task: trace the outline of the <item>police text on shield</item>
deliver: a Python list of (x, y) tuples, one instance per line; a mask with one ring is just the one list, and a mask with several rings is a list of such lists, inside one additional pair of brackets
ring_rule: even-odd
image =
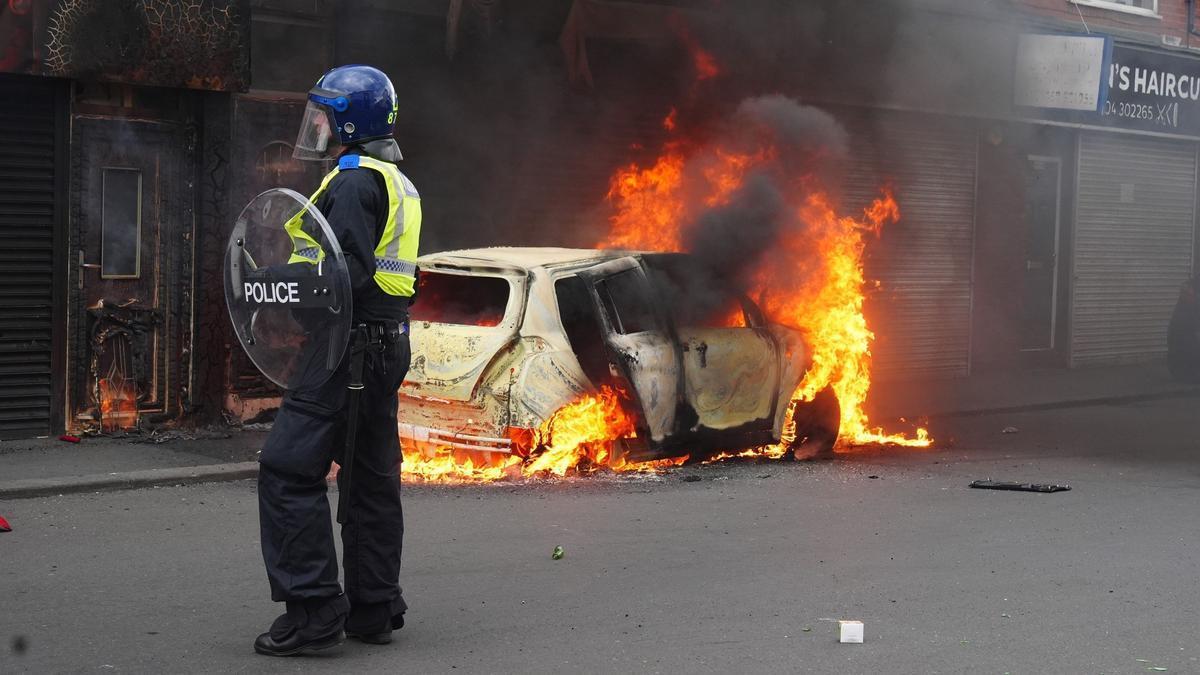
[(300, 302), (300, 296), (297, 282), (277, 282), (273, 283), (261, 282), (244, 282), (244, 291), (246, 298), (252, 302), (260, 304), (273, 303), (286, 304)]

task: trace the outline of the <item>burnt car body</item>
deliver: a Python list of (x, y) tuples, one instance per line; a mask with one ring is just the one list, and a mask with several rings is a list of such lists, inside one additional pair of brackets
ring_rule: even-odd
[[(412, 319), (413, 363), (400, 391), (399, 427), (405, 446), (427, 452), (448, 448), (454, 451), (525, 454), (533, 431), (563, 406), (606, 384), (622, 392), (637, 418), (637, 437), (624, 442), (631, 459), (646, 459), (752, 447), (778, 442), (783, 435), (790, 399), (810, 362), (798, 330), (768, 323), (754, 303), (710, 275), (701, 276), (684, 255), (548, 248), (489, 248), (438, 253), (420, 258), (421, 284)], [(838, 409), (827, 392), (798, 414), (797, 441), (831, 448), (837, 434)]]

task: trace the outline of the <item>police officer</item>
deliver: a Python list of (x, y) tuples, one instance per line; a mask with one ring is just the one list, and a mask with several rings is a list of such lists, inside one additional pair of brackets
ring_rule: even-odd
[[(327, 72), (311, 91), (293, 156), (305, 160), (338, 160), (310, 199), (327, 219), (344, 252), (352, 287), (355, 334), (342, 362), (330, 379), (318, 387), (300, 386), (287, 392), (260, 457), (259, 498), (262, 549), (273, 600), (286, 603), (286, 612), (254, 641), (257, 653), (281, 656), (320, 650), (341, 643), (346, 636), (377, 644), (390, 643), (392, 631), (401, 627), (406, 606), (398, 583), (403, 532), (399, 477), (400, 449), (397, 428), (397, 391), (409, 367), (408, 308), (414, 293), (421, 210), (418, 192), (395, 164), (402, 156), (392, 136), (398, 106), (394, 86), (383, 72), (368, 66), (350, 64)], [(340, 462), (339, 493), (347, 496), (342, 532), (345, 593), (340, 585), (325, 479), (334, 459)], [(291, 229), (294, 259), (319, 259), (325, 254), (305, 234)], [(347, 405), (354, 356), (360, 356), (362, 391), (359, 403)], [(346, 449), (350, 410), (357, 409), (353, 451)]]

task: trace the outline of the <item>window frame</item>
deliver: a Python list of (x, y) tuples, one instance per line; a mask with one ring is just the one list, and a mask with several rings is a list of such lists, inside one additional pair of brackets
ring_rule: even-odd
[(1150, 0), (1153, 4), (1153, 8), (1148, 8), (1135, 6), (1122, 3), (1115, 0), (1067, 0), (1070, 4), (1106, 10), (1148, 18), (1161, 20), (1162, 16), (1159, 12), (1159, 0)]
[[(128, 280), (141, 278), (142, 247), (142, 207), (144, 183), (142, 169), (135, 167), (114, 167), (101, 167), (101, 207), (100, 230), (100, 271), (102, 279), (121, 279)], [(105, 262), (107, 219), (107, 189), (109, 172), (132, 172), (137, 178), (135, 228), (134, 257), (133, 274), (111, 274), (106, 271)]]
[(491, 331), (500, 330), (511, 330), (517, 328), (523, 319), (523, 307), (528, 289), (528, 280), (496, 270), (489, 269), (463, 268), (444, 266), (435, 263), (426, 267), (420, 266), (420, 275), (439, 275), (478, 278), (497, 279), (508, 283), (508, 296), (501, 319), (497, 324), (490, 326), (439, 321), (418, 317), (412, 309), (420, 306), (421, 300), (418, 286), (417, 298), (410, 309), (410, 323), (415, 324), (429, 324), (463, 329)]
[[(661, 319), (651, 302), (646, 297), (636, 297), (634, 302), (640, 303), (644, 316), (637, 317), (631, 316), (625, 317), (619, 309), (617, 299), (613, 297), (610, 284), (619, 277), (627, 274), (640, 285), (642, 291), (649, 292), (649, 286), (643, 270), (637, 267), (632, 267), (606, 276), (596, 281), (594, 285), (603, 311), (607, 316), (612, 329), (619, 335), (627, 336), (650, 332), (658, 332), (663, 330)], [(626, 325), (626, 318), (645, 319), (646, 325), (632, 326), (640, 330), (630, 330)]]

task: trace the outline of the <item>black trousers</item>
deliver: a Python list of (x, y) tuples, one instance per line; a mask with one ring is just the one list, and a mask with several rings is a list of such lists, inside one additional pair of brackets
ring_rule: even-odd
[[(333, 460), (341, 461), (345, 448), (350, 349), (333, 376), (319, 387), (299, 387), (288, 390), (260, 457), (258, 487), (262, 549), (273, 601), (307, 602), (341, 595), (331, 515), (325, 479)], [(345, 591), (352, 609), (346, 626), (364, 630), (381, 629), (393, 616), (402, 615), (406, 608), (398, 581), (401, 560), (403, 528), (399, 473), (401, 459), (397, 425), (397, 391), (409, 367), (410, 348), (406, 332), (366, 351), (349, 510), (342, 532)], [(339, 473), (339, 489), (344, 478), (346, 471)]]

